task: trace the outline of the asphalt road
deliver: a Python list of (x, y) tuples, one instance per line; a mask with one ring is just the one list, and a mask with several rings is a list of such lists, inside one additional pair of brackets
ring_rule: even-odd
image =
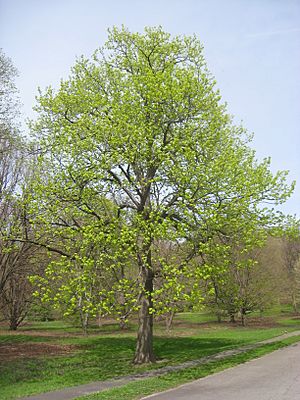
[(300, 399), (300, 342), (288, 347), (281, 349), (262, 357), (223, 371), (181, 386), (177, 388), (158, 394), (145, 397), (144, 399), (163, 400), (296, 400)]

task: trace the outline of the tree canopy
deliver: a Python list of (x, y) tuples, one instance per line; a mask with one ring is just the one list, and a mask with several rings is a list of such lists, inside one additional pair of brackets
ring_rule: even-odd
[[(271, 173), (269, 159), (258, 162), (249, 144), (251, 138), (242, 126), (234, 126), (204, 60), (202, 45), (196, 37), (172, 37), (160, 28), (146, 28), (143, 34), (129, 32), (125, 27), (110, 29), (106, 44), (94, 53), (92, 59), (80, 58), (72, 69), (70, 77), (62, 81), (57, 91), (50, 87), (40, 94), (36, 109), (40, 116), (31, 126), (41, 149), (39, 169), (31, 198), (32, 222), (43, 226), (49, 233), (47, 246), (56, 252), (58, 258), (49, 266), (48, 277), (39, 285), (47, 291), (54, 270), (68, 270), (78, 277), (78, 287), (96, 274), (105, 283), (97, 296), (97, 312), (106, 312), (113, 308), (110, 295), (122, 292), (122, 299), (139, 312), (139, 325), (135, 363), (155, 361), (152, 345), (153, 314), (169, 303), (160, 299), (162, 292), (178, 300), (192, 298), (198, 286), (197, 281), (214, 266), (205, 265), (208, 253), (217, 251), (223, 244), (215, 238), (218, 234), (235, 236), (249, 250), (257, 244), (256, 232), (274, 219), (274, 211), (264, 207), (263, 202), (278, 204), (285, 201), (292, 189), (286, 182), (286, 172)], [(64, 278), (57, 295), (78, 290), (69, 288), (74, 279)], [(170, 244), (174, 249), (173, 256), (166, 257), (163, 244)], [(118, 287), (107, 283), (114, 273)]]

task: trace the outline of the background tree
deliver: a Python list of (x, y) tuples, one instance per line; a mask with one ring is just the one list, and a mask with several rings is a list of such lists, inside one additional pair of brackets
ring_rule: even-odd
[(20, 174), (22, 158), (22, 142), (16, 124), (19, 109), (18, 100), (16, 96), (17, 90), (14, 81), (17, 75), (17, 71), (10, 60), (3, 52), (0, 48), (0, 205), (1, 219), (5, 218), (5, 214), (7, 210), (7, 205), (9, 202), (8, 196), (15, 192), (18, 183), (20, 178)]
[[(289, 298), (290, 287), (286, 270), (283, 260), (283, 254), (282, 237), (278, 236), (269, 236), (263, 247), (257, 250), (254, 255), (257, 264), (258, 274), (258, 278), (262, 283), (259, 285), (264, 289), (257, 294), (261, 300), (261, 306), (260, 311), (263, 311), (273, 305), (279, 305), (287, 302), (287, 295)], [(290, 299), (288, 301), (290, 304)]]
[(254, 255), (254, 251), (263, 244), (266, 238), (266, 226), (262, 226), (261, 222), (250, 210), (244, 210), (242, 220), (233, 225), (234, 221), (227, 223), (217, 232), (208, 252), (204, 257), (204, 266), (208, 271), (206, 278), (207, 283), (206, 288), (206, 303), (215, 311), (219, 321), (224, 314), (229, 316), (231, 322), (235, 322), (235, 315), (239, 312), (242, 317), (242, 322), (244, 325), (246, 313), (254, 310), (257, 305), (258, 298), (253, 286), (256, 274), (256, 261)]
[(5, 320), (9, 321), (9, 326), (10, 330), (16, 330), (21, 323), (27, 315), (30, 309), (31, 304), (33, 303), (32, 292), (33, 291), (28, 279), (28, 274), (33, 272), (31, 268), (28, 272), (28, 264), (21, 269), (22, 270), (15, 271), (10, 276), (6, 283), (5, 287), (1, 294), (0, 299), (0, 308)]
[(300, 297), (300, 240), (299, 236), (300, 230), (299, 225), (298, 225), (294, 234), (292, 235), (288, 234), (282, 237), (282, 256), (283, 262), (287, 275), (288, 285), (287, 292), (289, 295), (289, 300), (291, 303), (295, 312), (298, 313), (299, 311)]
[(14, 269), (14, 256), (10, 250), (11, 245), (6, 241), (12, 229), (13, 221), (15, 221), (14, 214), (16, 207), (16, 200), (15, 195), (21, 182), (22, 174), (22, 163), (24, 158), (23, 151), (23, 144), (16, 126), (15, 120), (18, 114), (17, 102), (15, 97), (16, 93), (16, 88), (14, 82), (17, 72), (9, 58), (0, 49), (0, 294)]
[[(189, 282), (202, 274), (202, 263), (198, 262), (199, 254), (205, 252), (216, 231), (220, 230), (226, 221), (234, 227), (244, 223), (246, 212), (251, 211), (253, 218), (268, 219), (271, 215), (259, 206), (263, 200), (283, 202), (292, 190), (285, 183), (286, 173), (271, 174), (268, 160), (258, 163), (253, 152), (247, 145), (248, 138), (242, 127), (233, 126), (205, 64), (202, 46), (195, 37), (172, 38), (160, 28), (146, 28), (144, 34), (132, 33), (123, 28), (119, 30), (114, 28), (110, 31), (108, 40), (104, 47), (96, 52), (91, 61), (81, 58), (73, 68), (69, 79), (62, 82), (58, 93), (49, 88), (39, 96), (37, 109), (40, 118), (31, 126), (41, 145), (41, 171), (48, 171), (47, 178), (37, 181), (34, 203), (48, 210), (38, 221), (56, 232), (61, 232), (55, 208), (75, 206), (78, 212), (94, 216), (95, 223), (90, 230), (82, 230), (86, 240), (97, 240), (99, 248), (98, 262), (109, 271), (123, 268), (125, 276), (121, 283), (131, 289), (128, 293), (138, 293), (135, 299), (139, 313), (139, 323), (134, 363), (151, 362), (155, 360), (153, 349), (153, 316), (155, 309), (156, 276), (164, 276), (165, 287), (180, 285), (181, 291), (185, 291), (183, 282)], [(164, 254), (158, 251), (156, 244), (163, 241), (185, 243), (185, 252), (182, 258), (165, 259)], [(103, 225), (94, 206), (104, 198), (114, 203), (116, 211), (113, 218)], [(69, 263), (71, 259), (62, 254), (59, 263)], [(49, 210), (53, 210), (53, 216), (49, 218)], [(132, 267), (137, 270), (132, 278)]]
[(28, 150), (18, 128), (17, 123), (19, 104), (14, 80), (18, 73), (9, 58), (0, 50), (0, 309), (5, 319), (9, 321), (10, 329), (16, 329), (27, 313), (31, 295), (31, 286), (27, 279), (28, 274), (35, 272), (37, 261), (34, 267), (33, 259), (37, 250), (28, 240), (33, 234), (26, 217), (26, 208), (23, 203), (24, 198), (24, 192), (29, 176)]
[(16, 117), (18, 116), (19, 108), (19, 101), (17, 97), (17, 89), (15, 83), (15, 79), (18, 74), (17, 70), (14, 66), (10, 58), (5, 55), (1, 48), (0, 51), (0, 121), (1, 137), (8, 128), (16, 127)]

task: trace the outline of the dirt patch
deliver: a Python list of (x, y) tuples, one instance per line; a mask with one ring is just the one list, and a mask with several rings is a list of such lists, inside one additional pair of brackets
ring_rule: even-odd
[(77, 346), (71, 345), (64, 345), (44, 343), (14, 343), (12, 344), (0, 344), (0, 360), (4, 361), (22, 358), (31, 358), (49, 356), (54, 356), (65, 355), (74, 352), (77, 348)]
[(273, 328), (280, 327), (281, 325), (271, 317), (248, 317), (246, 320), (246, 326), (250, 328), (252, 327), (255, 328)]
[[(202, 329), (218, 329), (222, 327), (226, 327), (230, 329), (239, 328), (242, 326), (241, 320), (237, 319), (236, 322), (232, 323), (228, 321), (224, 320), (219, 323), (215, 321), (205, 322), (198, 322), (200, 323), (193, 322), (179, 321), (181, 320), (174, 321), (173, 326), (180, 329), (192, 329), (192, 330), (201, 328)], [(246, 318), (246, 327), (251, 328), (273, 328), (281, 326), (280, 324), (271, 317), (254, 317), (250, 316)]]
[(81, 333), (75, 333), (63, 332), (52, 330), (54, 331), (48, 330), (50, 331), (44, 330), (40, 330), (32, 329), (34, 330), (26, 329), (20, 329), (16, 331), (4, 330), (0, 330), (0, 336), (3, 335), (12, 335), (10, 336), (26, 335), (38, 337), (53, 338), (51, 337), (56, 338), (64, 337), (66, 338), (81, 337), (84, 335)]

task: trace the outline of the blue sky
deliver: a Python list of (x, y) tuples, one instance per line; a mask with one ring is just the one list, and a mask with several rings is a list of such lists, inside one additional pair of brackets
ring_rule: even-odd
[(23, 118), (34, 117), (32, 110), (38, 85), (42, 88), (48, 85), (57, 86), (61, 78), (66, 78), (78, 55), (88, 56), (105, 41), (108, 27), (123, 24), (132, 30), (142, 31), (144, 27), (162, 25), (165, 30), (173, 34), (196, 34), (203, 44), (208, 65), (216, 80), (224, 101), (228, 103), (228, 111), (234, 115), (237, 122), (243, 121), (243, 125), (254, 134), (253, 146), (259, 159), (270, 155), (272, 162), (272, 170), (290, 170), (290, 179), (299, 180), (295, 193), (282, 209), (286, 212), (300, 216), (300, 22), (300, 0), (294, 0), (122, 0), (25, 0), (0, 0), (0, 46), (13, 61), (20, 73), (17, 83), (23, 105)]

